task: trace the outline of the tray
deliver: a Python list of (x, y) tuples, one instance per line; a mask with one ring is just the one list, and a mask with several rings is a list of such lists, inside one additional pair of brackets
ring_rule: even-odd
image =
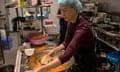
[[(43, 55), (44, 57), (44, 54), (48, 53), (46, 52), (44, 53), (38, 53), (30, 57), (29, 62), (28, 63), (31, 68), (34, 69), (39, 67), (43, 65), (41, 64), (40, 64), (39, 60)], [(74, 58), (72, 57), (71, 59), (63, 64), (51, 69), (45, 72), (59, 72), (64, 71), (71, 67), (74, 62)]]

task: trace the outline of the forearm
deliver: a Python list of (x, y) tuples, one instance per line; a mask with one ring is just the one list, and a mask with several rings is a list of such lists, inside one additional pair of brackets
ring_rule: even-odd
[(63, 44), (60, 44), (60, 45), (53, 49), (51, 52), (55, 52), (55, 53), (60, 51), (64, 49), (65, 48)]

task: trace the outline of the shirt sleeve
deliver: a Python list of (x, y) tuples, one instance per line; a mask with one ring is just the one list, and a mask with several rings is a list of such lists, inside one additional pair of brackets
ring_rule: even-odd
[[(70, 59), (77, 51), (79, 47), (83, 44), (86, 37), (87, 31), (85, 30), (83, 29), (85, 28), (77, 30), (76, 31), (71, 41), (68, 45), (66, 49), (64, 54), (60, 56), (59, 57), (59, 58), (61, 62), (62, 63), (63, 63)], [(64, 42), (64, 44), (65, 44), (65, 43)]]

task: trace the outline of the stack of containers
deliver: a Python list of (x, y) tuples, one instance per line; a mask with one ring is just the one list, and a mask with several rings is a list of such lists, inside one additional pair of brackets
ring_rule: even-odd
[(45, 30), (47, 33), (48, 34), (58, 34), (57, 28), (56, 24), (53, 24), (53, 20), (49, 19), (47, 19), (46, 18), (45, 23), (44, 27), (45, 25)]

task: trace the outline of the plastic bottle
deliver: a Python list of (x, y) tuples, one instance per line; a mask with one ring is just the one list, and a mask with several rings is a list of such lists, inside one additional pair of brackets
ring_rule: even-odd
[(26, 7), (27, 5), (27, 4), (26, 0), (21, 0), (20, 3), (21, 7)]

